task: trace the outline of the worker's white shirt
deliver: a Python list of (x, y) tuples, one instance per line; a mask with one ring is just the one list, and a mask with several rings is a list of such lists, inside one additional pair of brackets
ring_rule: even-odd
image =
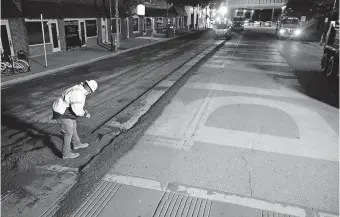
[(64, 114), (67, 108), (71, 107), (71, 108), (75, 115), (80, 116), (84, 116), (85, 112), (83, 108), (84, 108), (86, 96), (87, 91), (86, 91), (82, 85), (76, 85), (68, 89), (54, 102), (53, 106), (53, 110), (58, 113), (60, 114)]

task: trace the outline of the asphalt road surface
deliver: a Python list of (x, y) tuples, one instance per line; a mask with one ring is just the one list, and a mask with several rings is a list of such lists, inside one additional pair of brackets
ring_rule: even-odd
[(267, 34), (262, 34), (260, 29), (245, 30), (241, 38), (235, 37), (229, 41), (211, 58), (197, 70), (187, 83), (178, 92), (171, 102), (138, 142), (133, 150), (124, 155), (112, 168), (111, 173), (162, 181), (180, 183), (191, 186), (280, 202), (310, 207), (329, 212), (339, 212), (339, 191), (338, 99), (328, 82), (319, 73), (319, 63), (322, 53), (320, 49), (304, 42), (292, 41), (279, 41)]
[(146, 90), (156, 83), (179, 66), (212, 43), (209, 33), (204, 32), (194, 34), (147, 47), (136, 51), (129, 52), (119, 56), (100, 61), (84, 66), (24, 83), (15, 85), (2, 90), (1, 96), (2, 116), (1, 130), (2, 140), (1, 144), (2, 166), (2, 180), (11, 180), (12, 175), (19, 170), (25, 170), (35, 166), (60, 157), (60, 152), (62, 141), (59, 124), (52, 120), (52, 103), (64, 90), (87, 79), (95, 79), (100, 85), (95, 95), (87, 97), (86, 106), (91, 115), (91, 119), (82, 118), (78, 123), (78, 135), (84, 139), (93, 136), (93, 132), (101, 126), (115, 114)]
[[(278, 41), (260, 29), (252, 29), (236, 35), (196, 70), (187, 83), (180, 89), (161, 115), (147, 130), (132, 150), (124, 154), (116, 164), (103, 167), (91, 168), (88, 176), (94, 177), (111, 167), (110, 172), (169, 182), (177, 182), (182, 184), (274, 201), (311, 207), (330, 212), (339, 211), (338, 130), (338, 99), (332, 87), (319, 73), (319, 61), (322, 54), (319, 49), (308, 44), (292, 41)], [(163, 43), (138, 51), (105, 60), (56, 75), (14, 86), (2, 91), (2, 174), (17, 169), (24, 169), (47, 160), (58, 157), (61, 140), (58, 126), (50, 120), (52, 102), (64, 89), (85, 79), (93, 78), (99, 81), (100, 90), (87, 100), (89, 110), (92, 115), (91, 120), (82, 120), (79, 124), (80, 137), (84, 137), (102, 124), (139, 94), (170, 72), (192, 55), (213, 42), (209, 34), (203, 33)], [(87, 192), (89, 186), (79, 187), (82, 192)]]

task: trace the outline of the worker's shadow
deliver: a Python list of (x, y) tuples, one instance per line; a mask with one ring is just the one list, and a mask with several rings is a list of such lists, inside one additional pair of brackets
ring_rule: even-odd
[(59, 132), (59, 127), (57, 123), (53, 124), (49, 123), (44, 124), (28, 123), (22, 120), (9, 112), (7, 112), (6, 105), (2, 105), (2, 112), (1, 116), (2, 124), (2, 142), (1, 146), (2, 152), (2, 161), (11, 156), (17, 154), (19, 155), (34, 151), (41, 150), (47, 147), (51, 150), (54, 155), (60, 158), (61, 156), (61, 144), (63, 143), (59, 140), (63, 138)]

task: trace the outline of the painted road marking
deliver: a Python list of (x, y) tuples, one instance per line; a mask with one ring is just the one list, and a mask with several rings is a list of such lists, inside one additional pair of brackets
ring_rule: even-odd
[(206, 63), (202, 65), (203, 67), (214, 68), (220, 68), (220, 69), (224, 68), (224, 65), (216, 64), (212, 64)]
[(269, 58), (271, 59), (265, 58), (251, 58), (237, 57), (233, 56), (233, 57), (224, 56), (220, 56), (216, 55), (212, 57), (213, 60), (217, 60), (224, 61), (224, 59), (228, 59), (237, 61), (238, 60), (248, 61), (261, 62), (266, 62), (270, 61), (278, 63), (287, 63), (287, 61), (285, 59), (281, 58)]
[[(262, 60), (248, 60), (248, 62), (244, 65), (251, 65), (249, 64), (258, 65), (262, 65), (260, 66), (267, 65), (280, 66), (284, 66), (291, 67), (285, 62), (276, 62), (274, 61), (270, 62)], [(232, 62), (236, 64), (239, 64), (239, 62), (244, 62), (244, 60), (239, 59), (235, 59), (231, 58), (227, 60), (231, 62)], [(223, 62), (227, 61), (226, 60), (220, 59), (214, 59), (207, 61), (209, 62), (218, 63)], [(208, 63), (204, 65), (211, 65)]]
[(301, 99), (310, 99), (309, 97), (300, 93), (287, 89), (283, 89), (283, 88), (279, 90), (272, 89), (268, 89), (253, 87), (249, 87), (234, 85), (219, 84), (213, 83), (190, 82), (189, 82), (184, 86), (185, 88), (202, 89), (206, 89), (210, 90), (213, 89), (221, 91), (227, 91), (243, 93), (254, 94), (271, 96), (282, 97), (294, 98)]
[[(186, 146), (191, 147), (192, 145), (192, 141), (191, 139), (200, 121), (202, 116), (205, 112), (205, 111), (209, 104), (212, 96), (214, 92), (214, 90), (210, 90), (203, 100), (199, 108), (195, 113), (195, 114), (188, 127), (180, 141), (179, 145), (182, 146)], [(242, 36), (240, 36), (237, 43), (236, 42), (235, 49), (238, 45), (238, 44), (241, 40)], [(221, 75), (222, 70), (218, 73), (218, 77), (222, 76)], [(223, 63), (222, 67), (223, 69), (226, 63), (227, 62)]]
[[(196, 100), (189, 104), (185, 105), (181, 103), (174, 105), (170, 104), (170, 106), (176, 106), (176, 111), (185, 111), (185, 118), (180, 115), (168, 112), (165, 119), (167, 125), (161, 124), (165, 121), (160, 120), (154, 124), (154, 127), (150, 128), (147, 133), (151, 138), (166, 136), (166, 139), (156, 142), (156, 138), (152, 144), (166, 146), (174, 148), (180, 148), (185, 146), (184, 150), (188, 150), (187, 147), (192, 147), (193, 142), (204, 142), (218, 145), (238, 147), (276, 153), (335, 161), (339, 159), (338, 135), (319, 114), (309, 109), (289, 103), (272, 100), (253, 97), (232, 96), (228, 97), (213, 97), (209, 103), (210, 98), (206, 98), (203, 104), (202, 99)], [(247, 132), (210, 127), (205, 126), (206, 121), (214, 111), (223, 106), (236, 104), (243, 104), (262, 105), (277, 109), (289, 115), (294, 121), (299, 132), (299, 138), (290, 138)], [(176, 145), (176, 136), (183, 139)], [(181, 126), (185, 127), (189, 124), (186, 130), (182, 131)], [(327, 149), (322, 145), (327, 143)], [(184, 134), (178, 132), (180, 129)], [(161, 127), (161, 131), (156, 127)]]
[(111, 173), (106, 175), (103, 179), (103, 181), (110, 182), (115, 182), (121, 184), (138, 187), (149, 189), (162, 191), (167, 192), (172, 192), (184, 194), (202, 199), (207, 199), (212, 201), (216, 201), (220, 202), (233, 204), (252, 208), (271, 211), (284, 214), (297, 216), (301, 217), (305, 217), (306, 215), (305, 209), (301, 208), (297, 206), (275, 203), (263, 200), (231, 194), (219, 192), (214, 190), (208, 189), (204, 189), (193, 187), (188, 187), (184, 185), (180, 185), (175, 183), (154, 180), (137, 177), (127, 176), (116, 174)]
[[(339, 161), (339, 149), (338, 142), (339, 138), (337, 134), (318, 113), (306, 108), (289, 103), (253, 97), (215, 97), (211, 100), (211, 104), (207, 111), (207, 114), (203, 116), (200, 122), (199, 130), (193, 138), (195, 141), (211, 143), (221, 145), (233, 146), (270, 152), (306, 157), (329, 160), (332, 161)], [(281, 110), (291, 116), (294, 120), (299, 130), (300, 135), (300, 139), (293, 139), (262, 134), (230, 130), (204, 126), (209, 116), (217, 109), (223, 106), (233, 104), (245, 104), (262, 105)], [(197, 103), (192, 103), (188, 107), (192, 107)], [(328, 144), (326, 149), (323, 144)]]

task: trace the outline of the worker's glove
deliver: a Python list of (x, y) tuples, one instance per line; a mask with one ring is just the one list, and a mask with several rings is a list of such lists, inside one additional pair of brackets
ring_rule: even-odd
[(85, 116), (86, 118), (90, 118), (91, 117), (90, 113), (86, 110), (85, 111)]

